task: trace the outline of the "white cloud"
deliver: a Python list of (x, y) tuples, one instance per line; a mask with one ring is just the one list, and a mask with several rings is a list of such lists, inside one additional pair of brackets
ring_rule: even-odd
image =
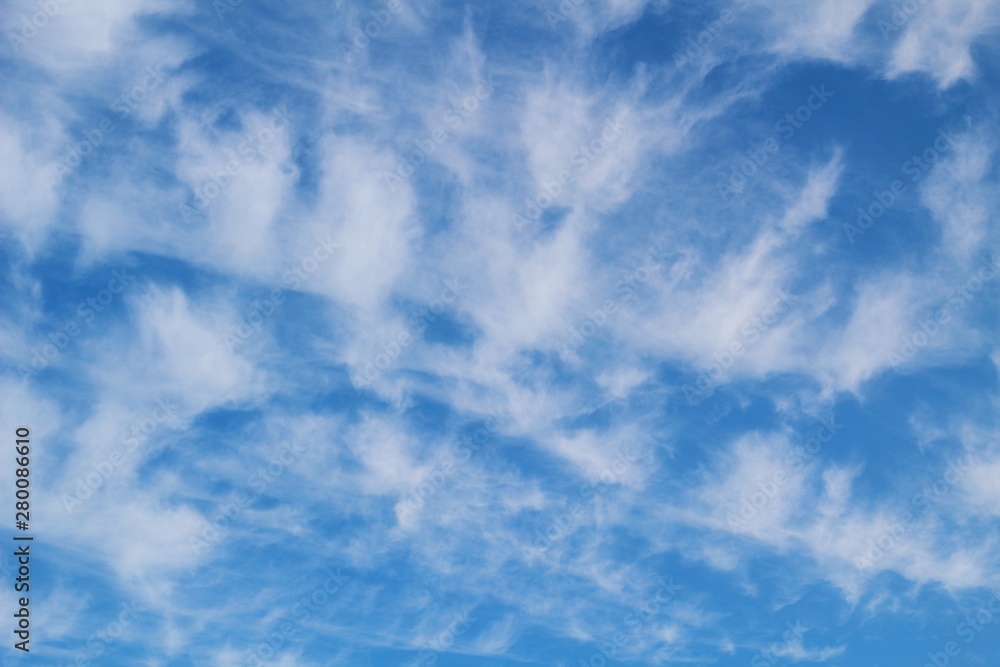
[[(69, 79), (78, 76), (89, 68), (112, 61), (122, 45), (136, 34), (133, 21), (145, 15), (183, 11), (187, 3), (180, 0), (97, 0), (90, 2), (64, 2), (40, 3), (30, 0), (16, 0), (6, 13), (5, 34), (11, 29), (20, 37), (31, 34), (30, 38), (18, 44), (21, 57), (29, 58), (61, 78)], [(37, 29), (33, 32), (26, 27), (22, 17)]]
[[(952, 137), (949, 152), (935, 165), (921, 186), (920, 197), (923, 204), (928, 207), (941, 226), (944, 246), (959, 265), (971, 256), (975, 256), (977, 248), (986, 240), (995, 240), (996, 234), (990, 234), (991, 213), (997, 202), (995, 182), (991, 175), (996, 146), (986, 128), (977, 128), (959, 135), (940, 135)], [(945, 143), (939, 140), (934, 149)]]
[(330, 234), (346, 250), (339, 261), (321, 268), (316, 277), (316, 289), (366, 313), (378, 312), (411, 262), (414, 244), (421, 234), (413, 216), (415, 201), (410, 186), (398, 185), (395, 192), (390, 191), (383, 177), (384, 173), (397, 167), (390, 154), (367, 145), (358, 138), (329, 136), (323, 143), (323, 176), (320, 201), (314, 213), (306, 238)]
[(929, 0), (908, 19), (904, 33), (894, 45), (888, 72), (890, 79), (911, 72), (923, 72), (934, 78), (941, 88), (948, 88), (958, 81), (976, 76), (977, 70), (971, 51), (976, 41), (995, 30), (1000, 23), (1000, 4), (993, 0)]
[(42, 127), (34, 130), (3, 113), (0, 117), (0, 179), (4, 193), (0, 207), (0, 213), (8, 224), (12, 224), (17, 229), (20, 240), (33, 252), (43, 244), (46, 233), (53, 224), (59, 201), (56, 195), (54, 173), (52, 163), (61, 140), (62, 130), (60, 124), (49, 116), (43, 117)]
[(874, 0), (763, 0), (762, 3), (772, 11), (772, 21), (777, 32), (775, 48), (790, 55), (827, 59), (841, 62), (850, 60), (855, 52), (854, 35), (856, 27), (875, 2)]
[(890, 274), (860, 284), (848, 321), (839, 335), (832, 337), (824, 357), (824, 369), (833, 379), (834, 386), (840, 390), (857, 391), (861, 383), (890, 366), (890, 354), (898, 352), (904, 335), (909, 332), (917, 318), (918, 308), (926, 300), (926, 294), (919, 289), (920, 280), (904, 273)]

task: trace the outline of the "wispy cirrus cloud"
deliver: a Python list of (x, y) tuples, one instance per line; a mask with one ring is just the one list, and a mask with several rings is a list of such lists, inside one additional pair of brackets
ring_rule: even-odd
[[(451, 3), (52, 2), (12, 3), (3, 20), (7, 88), (0, 110), (0, 274), (2, 278), (0, 420), (8, 431), (26, 422), (44, 445), (34, 468), (40, 552), (55, 584), (36, 594), (43, 660), (159, 665), (200, 655), (212, 665), (353, 663), (572, 664), (587, 662), (919, 662), (997, 582), (996, 305), (998, 281), (981, 272), (996, 255), (995, 2), (663, 2), (606, 0), (470, 5)], [(133, 600), (138, 611), (118, 636), (92, 644)], [(997, 646), (985, 632), (962, 653), (985, 661)]]

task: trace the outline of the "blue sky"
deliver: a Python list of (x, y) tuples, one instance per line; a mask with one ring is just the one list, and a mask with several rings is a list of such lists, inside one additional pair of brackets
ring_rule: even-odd
[[(0, 119), (0, 417), (5, 435), (26, 424), (33, 430), (33, 654), (3, 646), (2, 664), (183, 666), (582, 665), (994, 665), (1000, 650), (1000, 308), (1000, 170), (1000, 3), (995, 0), (612, 0), (304, 2), (144, 0), (86, 2), (4, 2)], [(15, 608), (12, 556), (0, 560), (3, 609)], [(13, 475), (2, 475), (0, 494), (13, 499)]]

